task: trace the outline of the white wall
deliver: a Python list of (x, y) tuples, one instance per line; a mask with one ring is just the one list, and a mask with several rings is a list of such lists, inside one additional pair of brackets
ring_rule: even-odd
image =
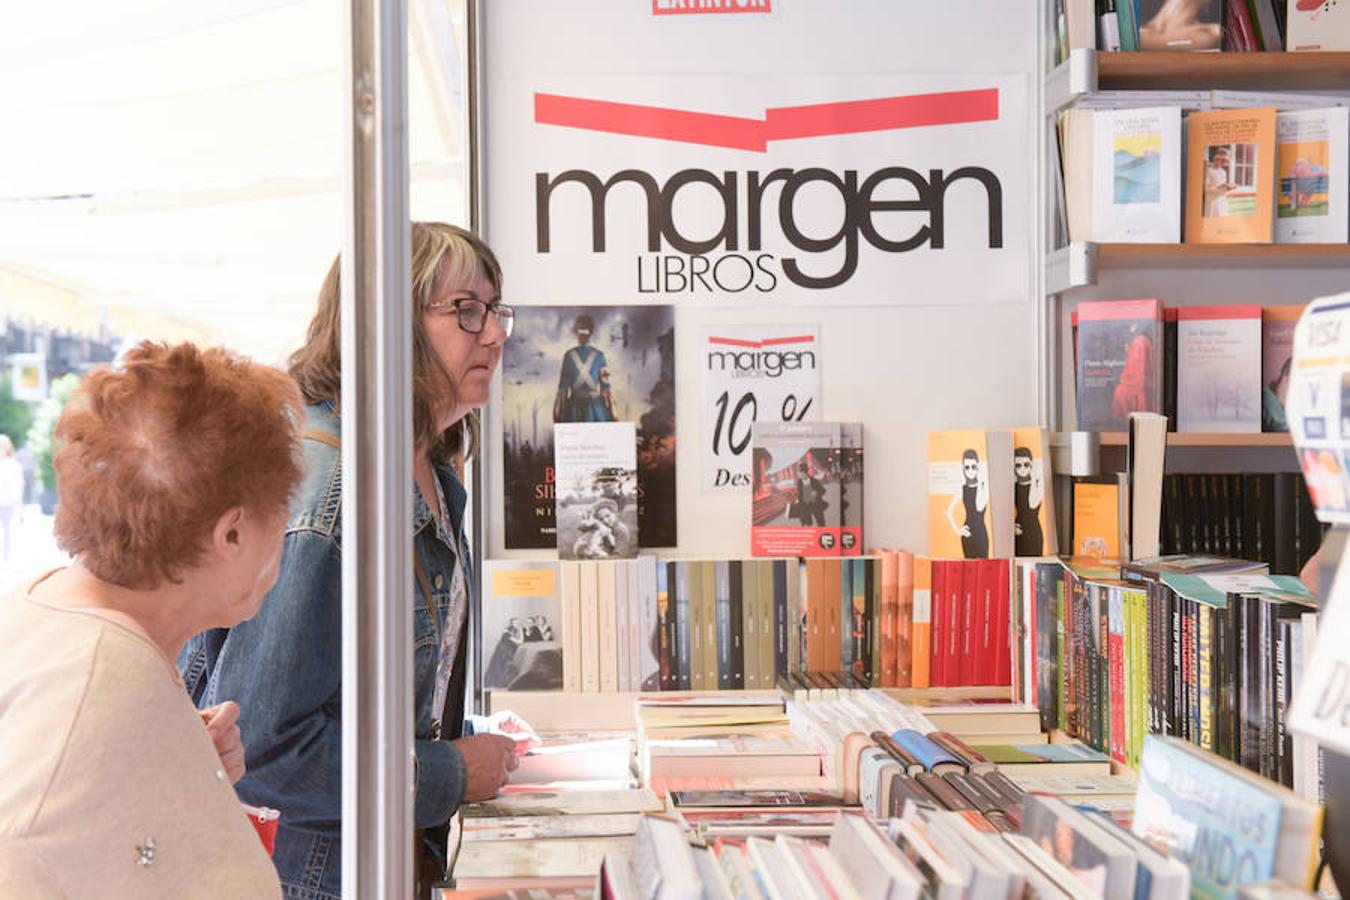
[[(694, 351), (701, 324), (815, 320), (821, 322), (825, 419), (862, 420), (867, 430), (866, 541), (926, 548), (926, 431), (938, 428), (1029, 424), (1037, 417), (1036, 296), (1034, 173), (1036, 98), (1039, 80), (1035, 4), (949, 0), (940, 4), (774, 0), (774, 16), (754, 21), (738, 15), (714, 30), (688, 21), (653, 23), (648, 1), (557, 3), (493, 0), (484, 6), (485, 209), (493, 208), (494, 163), (507, 150), (493, 146), (494, 118), (513, 108), (506, 89), (525, 59), (531, 68), (559, 78), (620, 73), (669, 76), (677, 86), (681, 75), (894, 75), (900, 88), (915, 76), (1007, 75), (1023, 88), (1027, 111), (1022, 144), (1011, 151), (1022, 160), (1005, 178), (1004, 232), (1028, 248), (1017, 278), (987, 276), (977, 263), (959, 275), (985, 281), (967, 296), (932, 299), (941, 292), (906, 283), (887, 285), (897, 305), (801, 306), (736, 298), (677, 307), (677, 404), (680, 553), (748, 554), (749, 495), (717, 496), (700, 492), (701, 384)], [(537, 284), (520, 276), (524, 263), (502, 254), (509, 301), (544, 304), (653, 302), (632, 296), (586, 296), (586, 284)], [(488, 556), (504, 556), (500, 423), (490, 414), (487, 449)], [(484, 229), (497, 250), (523, 228), (533, 240), (533, 220), (494, 220), (489, 213)]]

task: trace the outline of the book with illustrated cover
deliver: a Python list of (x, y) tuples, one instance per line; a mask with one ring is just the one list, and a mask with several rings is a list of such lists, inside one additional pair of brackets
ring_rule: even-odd
[(1144, 51), (1217, 51), (1221, 48), (1223, 36), (1222, 24), (1224, 3), (1220, 0), (1194, 0), (1181, 4), (1173, 0), (1141, 0), (1136, 8), (1139, 37), (1139, 50)]
[(630, 422), (589, 422), (585, 423), (561, 423), (554, 428), (555, 477), (557, 489), (557, 547), (561, 559), (615, 559), (636, 557), (639, 543), (638, 503), (635, 426)]
[(1014, 474), (1014, 544), (1016, 556), (1040, 556), (1056, 554), (1058, 545), (1057, 526), (1053, 506), (1053, 482), (1050, 476), (1049, 433), (1041, 428), (1014, 428), (1013, 470)]
[(1286, 48), (1291, 51), (1350, 51), (1350, 9), (1346, 4), (1321, 0), (1289, 0), (1287, 10), (1287, 33)]
[(1181, 109), (1175, 105), (1150, 108), (1095, 111), (1093, 126), (1094, 182), (1092, 192), (1092, 239), (1099, 242), (1176, 243), (1181, 240)]
[(1273, 107), (1192, 113), (1188, 120), (1185, 225), (1185, 240), (1189, 243), (1270, 243), (1274, 236), (1274, 206), (1276, 159), (1276, 112)]
[(862, 547), (862, 428), (855, 422), (782, 423), (760, 422), (753, 423), (751, 537), (752, 556), (858, 556)]
[(963, 559), (1004, 558), (1014, 555), (1013, 435), (1010, 431), (963, 430), (930, 432), (928, 442), (929, 556)]
[(537, 549), (557, 547), (555, 516), (554, 423), (631, 421), (635, 424), (638, 479), (637, 520), (645, 547), (673, 547), (677, 543), (676, 516), (674, 307), (667, 305), (646, 306), (518, 307), (515, 330), (502, 351), (503, 482), (506, 549)]
[(1122, 557), (1127, 538), (1123, 521), (1123, 490), (1119, 480), (1108, 476), (1076, 479), (1072, 487), (1073, 551), (1075, 555), (1100, 559), (1113, 559)]
[(1347, 201), (1347, 169), (1350, 165), (1347, 144), (1350, 139), (1350, 110), (1340, 107), (1281, 112), (1277, 113), (1277, 198), (1275, 240), (1280, 243), (1344, 243), (1350, 239), (1350, 205)]
[(1285, 432), (1289, 431), (1285, 408), (1292, 367), (1293, 344), (1295, 328), (1304, 308), (1303, 304), (1288, 306), (1267, 306), (1262, 309), (1262, 430), (1268, 432)]
[(1183, 432), (1244, 433), (1261, 432), (1262, 388), (1261, 382), (1262, 308), (1255, 305), (1211, 307), (1185, 306), (1178, 311), (1178, 430)]
[(563, 615), (558, 562), (486, 560), (483, 574), (482, 645), (486, 660), (483, 683), (487, 690), (561, 690), (564, 685)]
[(1082, 430), (1126, 430), (1130, 412), (1162, 412), (1162, 358), (1161, 349), (1163, 314), (1161, 301), (1154, 299), (1094, 301), (1079, 303), (1077, 311), (1078, 321), (1076, 367), (1078, 428)]

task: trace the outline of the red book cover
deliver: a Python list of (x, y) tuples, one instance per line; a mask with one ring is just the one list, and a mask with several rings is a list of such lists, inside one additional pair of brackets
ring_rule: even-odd
[[(954, 560), (949, 563), (949, 577), (947, 583), (947, 639), (945, 669), (947, 686), (959, 686), (963, 684), (962, 651), (967, 645), (966, 622), (966, 583), (971, 577), (969, 560)], [(973, 586), (969, 595), (973, 600)]]
[(1109, 691), (1110, 729), (1109, 740), (1110, 756), (1122, 764), (1126, 763), (1125, 719), (1126, 715), (1124, 662), (1124, 634), (1116, 628), (1116, 605), (1121, 602), (1118, 590), (1112, 590), (1113, 597), (1107, 601), (1110, 605), (1108, 639)]
[[(1015, 600), (1015, 593), (1012, 589), (1012, 563), (1007, 560), (999, 560), (997, 573), (996, 608), (998, 615), (998, 628), (996, 632), (996, 654), (995, 677), (993, 684), (1010, 685), (1014, 684), (1013, 671), (1013, 642), (1017, 639), (1013, 632), (1013, 618), (1012, 605)], [(1028, 644), (1029, 650), (1024, 664), (1029, 664), (1034, 655), (1035, 644), (1034, 639)], [(1027, 617), (1034, 623), (1034, 614)], [(1023, 702), (1036, 702), (1025, 698)]]
[(949, 561), (933, 559), (931, 564), (932, 574), (932, 587), (931, 591), (932, 615), (930, 638), (930, 686), (937, 687), (947, 686), (945, 665), (947, 642), (947, 584), (950, 566)]
[(901, 549), (897, 554), (898, 583), (897, 596), (896, 687), (908, 688), (912, 686), (915, 652), (915, 640), (913, 632), (916, 580), (914, 555)]
[(976, 585), (973, 610), (974, 618), (967, 626), (974, 652), (974, 660), (969, 662), (970, 676), (964, 683), (971, 685), (992, 685), (998, 683), (995, 676), (997, 663), (995, 641), (998, 616), (996, 609), (997, 571), (1000, 561), (994, 559), (980, 560), (975, 563)]

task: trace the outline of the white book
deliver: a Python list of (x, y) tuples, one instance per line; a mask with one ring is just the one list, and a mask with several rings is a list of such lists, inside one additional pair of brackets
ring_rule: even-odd
[(582, 692), (582, 679), (581, 598), (580, 563), (576, 561), (560, 561), (562, 609), (563, 677), (563, 691), (571, 693)]
[(613, 564), (615, 584), (615, 618), (614, 622), (617, 676), (615, 691), (629, 691), (630, 665), (629, 643), (630, 639), (629, 617), (630, 609), (628, 599), (629, 587), (626, 569), (628, 560), (618, 560)]
[(598, 617), (600, 664), (600, 693), (619, 693), (619, 653), (617, 619), (617, 561), (602, 561), (597, 563), (599, 612)]
[(1093, 130), (1092, 240), (1100, 242), (1149, 243), (1178, 243), (1181, 238), (1181, 110), (1174, 106), (1124, 110), (1100, 110), (1095, 113)]
[(1288, 0), (1286, 49), (1290, 51), (1350, 51), (1350, 6), (1344, 3), (1320, 3), (1314, 6), (1292, 0)]
[(629, 657), (629, 675), (627, 691), (636, 692), (641, 689), (642, 644), (644, 639), (641, 617), (642, 602), (639, 560), (629, 560), (624, 563), (624, 573), (628, 579), (629, 629), (628, 651)]
[(593, 561), (579, 562), (580, 630), (579, 643), (581, 690), (586, 693), (600, 693), (600, 616), (598, 563)]
[(564, 659), (567, 649), (562, 641), (564, 617), (559, 582), (559, 562), (534, 562), (507, 560), (486, 560), (483, 575), (483, 600), (480, 620), (482, 649), (485, 660), (483, 684), (487, 690), (561, 690), (564, 686)]
[(615, 559), (636, 557), (638, 546), (636, 452), (636, 433), (634, 422), (588, 422), (584, 423), (560, 423), (554, 426), (554, 445), (557, 543), (560, 559)]
[(1212, 103), (1210, 91), (1152, 90), (1137, 91), (1129, 90), (1108, 90), (1086, 94), (1078, 101), (1077, 107), (1087, 109), (1125, 109), (1147, 107), (1174, 106), (1186, 111), (1210, 109)]
[(911, 862), (863, 815), (841, 814), (830, 836), (829, 850), (853, 884), (862, 894), (864, 900), (917, 900), (924, 887), (922, 878)]
[(652, 556), (640, 556), (638, 562), (639, 588), (638, 592), (640, 640), (639, 645), (639, 684), (637, 690), (644, 691), (660, 690), (659, 660), (657, 656), (659, 636), (657, 632), (659, 627), (657, 599), (657, 559)]
[(1262, 386), (1261, 377), (1261, 306), (1247, 305), (1220, 307), (1189, 306), (1178, 309), (1177, 365), (1178, 431), (1189, 433), (1260, 433), (1261, 427)]
[(1277, 113), (1277, 195), (1274, 238), (1277, 243), (1344, 243), (1350, 240), (1350, 205), (1347, 201), (1347, 168), (1350, 164), (1350, 109), (1338, 107)]
[(1079, 242), (1092, 240), (1093, 140), (1095, 113), (1092, 109), (1069, 108), (1060, 115), (1058, 126), (1066, 208), (1066, 222), (1069, 240)]
[(1275, 108), (1279, 111), (1308, 109), (1345, 106), (1350, 105), (1350, 97), (1332, 94), (1313, 94), (1298, 92), (1278, 92), (1215, 90), (1211, 93), (1211, 109)]

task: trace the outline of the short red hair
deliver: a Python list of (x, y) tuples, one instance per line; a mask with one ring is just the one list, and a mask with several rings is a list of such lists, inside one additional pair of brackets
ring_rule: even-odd
[(268, 514), (286, 506), (304, 471), (297, 433), (303, 410), (299, 389), (285, 373), (238, 357), (223, 349), (144, 342), (127, 353), (119, 367), (99, 369), (87, 375), (63, 411), (55, 431), (58, 448), (54, 460), (60, 497), (53, 528), (60, 545), (101, 579), (127, 588), (152, 589), (196, 564), (219, 517), (234, 506)]

